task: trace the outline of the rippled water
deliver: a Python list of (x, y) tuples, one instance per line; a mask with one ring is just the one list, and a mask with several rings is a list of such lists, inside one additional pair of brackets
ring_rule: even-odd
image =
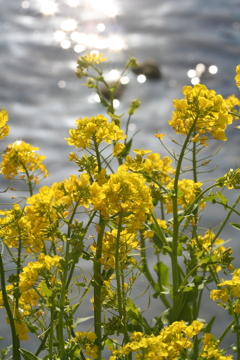
[[(53, 16), (44, 16), (41, 11), (44, 2), (36, 1), (0, 0), (0, 107), (5, 107), (9, 113), (11, 129), (10, 136), (1, 142), (1, 150), (10, 142), (17, 140), (23, 140), (41, 148), (41, 153), (47, 156), (46, 162), (51, 175), (45, 184), (61, 180), (77, 170), (66, 161), (70, 150), (63, 138), (68, 136), (68, 129), (73, 126), (75, 119), (86, 116), (94, 115), (103, 111), (99, 103), (95, 102), (91, 90), (81, 86), (81, 81), (75, 77), (75, 64), (77, 57), (85, 52), (78, 53), (74, 50), (90, 51), (102, 47), (102, 52), (112, 61), (108, 70), (115, 69), (122, 70), (125, 62), (130, 56), (136, 57), (140, 62), (151, 58), (159, 64), (162, 74), (162, 80), (139, 83), (135, 75), (130, 73), (130, 79), (120, 100), (119, 113), (125, 113), (130, 100), (139, 97), (142, 103), (141, 109), (132, 120), (141, 133), (136, 137), (135, 148), (145, 147), (165, 154), (154, 137), (155, 130), (173, 135), (167, 124), (172, 108), (172, 99), (181, 97), (181, 87), (192, 83), (186, 73), (202, 62), (207, 68), (211, 65), (217, 66), (218, 72), (214, 75), (205, 70), (201, 78), (201, 82), (226, 97), (234, 93), (238, 95), (234, 80), (235, 68), (240, 62), (240, 0), (130, 0), (112, 0), (112, 7), (104, 6), (108, 1), (99, 1), (81, 0), (76, 8), (70, 7), (67, 0), (57, 1), (59, 11)], [(216, 161), (220, 164), (216, 176), (234, 166), (235, 162), (239, 165), (239, 131), (235, 130), (233, 125), (227, 132), (230, 141), (225, 144)], [(77, 27), (72, 31), (57, 32), (68, 18), (76, 20)], [(206, 154), (214, 152), (220, 144), (215, 144), (206, 149)], [(222, 213), (211, 213), (210, 221), (214, 222)], [(226, 231), (227, 238), (233, 236), (237, 241), (238, 234)], [(75, 36), (72, 41), (71, 35), (74, 31), (80, 33), (82, 37)], [(105, 31), (101, 31), (99, 24), (105, 24)], [(166, 145), (172, 148), (171, 140), (166, 140)], [(239, 251), (236, 240), (232, 247)], [(109, 11), (115, 12), (115, 16), (109, 16)], [(66, 36), (60, 41), (61, 34)], [(6, 199), (3, 193), (1, 199)]]

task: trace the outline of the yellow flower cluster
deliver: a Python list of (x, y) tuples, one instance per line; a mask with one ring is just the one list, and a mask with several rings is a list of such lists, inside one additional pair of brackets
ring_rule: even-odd
[(108, 219), (112, 216), (118, 216), (119, 219), (123, 214), (122, 223), (127, 227), (127, 231), (135, 233), (137, 231), (142, 228), (147, 215), (153, 207), (152, 200), (149, 187), (146, 184), (143, 176), (135, 173), (130, 173), (119, 168), (114, 174), (111, 174), (108, 181), (102, 185), (102, 190), (105, 198), (100, 199), (100, 203), (96, 198), (92, 203), (96, 209), (100, 210), (105, 219)]
[(235, 77), (236, 85), (239, 89), (240, 87), (240, 65), (239, 64), (236, 68), (236, 71), (237, 75)]
[(213, 360), (232, 360), (232, 355), (228, 355), (224, 356), (223, 354), (224, 352), (219, 349), (218, 346), (218, 341), (215, 340), (213, 335), (208, 333), (205, 333), (203, 339), (203, 344), (202, 349), (200, 355), (200, 359)]
[[(200, 182), (195, 183), (193, 180), (189, 179), (178, 180), (178, 192), (179, 190), (178, 199), (178, 206), (182, 206), (182, 209), (186, 209), (188, 205), (192, 204), (200, 192), (202, 183)], [(166, 212), (168, 213), (172, 213), (173, 211), (173, 207), (172, 196), (166, 195), (163, 200), (164, 203), (166, 208)], [(174, 190), (174, 180), (171, 180), (171, 182), (167, 184), (166, 188), (170, 190)]]
[[(166, 156), (166, 157), (161, 158), (159, 153), (149, 153), (152, 152), (144, 149), (139, 150), (135, 149), (134, 152), (137, 154), (135, 158), (132, 158), (129, 154), (126, 158), (125, 163), (120, 167), (127, 170), (135, 171), (133, 172), (141, 171), (145, 173), (150, 176), (154, 180), (162, 185), (166, 185), (171, 179), (171, 175), (173, 174), (173, 169), (170, 165), (172, 161), (170, 157)], [(142, 157), (147, 154), (146, 160)]]
[[(22, 141), (17, 141), (13, 144), (10, 144), (5, 150), (4, 154), (2, 156), (2, 162), (0, 165), (2, 173), (6, 179), (12, 179), (21, 174), (21, 179), (27, 179), (36, 183), (40, 182), (39, 181), (38, 174), (42, 174), (43, 179), (48, 176), (48, 172), (45, 165), (42, 164), (42, 162), (46, 157), (42, 155), (39, 155), (35, 152), (40, 149), (37, 147), (33, 147), (29, 144)], [(39, 173), (35, 174), (36, 170)]]
[(231, 169), (222, 177), (217, 179), (216, 182), (220, 188), (221, 187), (225, 186), (229, 189), (234, 189), (232, 188), (239, 189), (240, 189), (240, 170), (239, 168), (235, 170)]
[[(74, 340), (80, 344), (82, 350), (85, 350), (86, 356), (93, 358), (91, 359), (96, 359), (98, 356), (98, 346), (94, 344), (94, 341), (97, 337), (95, 333), (91, 331), (87, 332), (82, 332), (76, 331)], [(87, 360), (89, 360), (88, 357)]]
[(107, 58), (103, 57), (102, 53), (89, 53), (86, 55), (80, 56), (77, 61), (77, 65), (78, 63), (76, 74), (78, 78), (81, 78), (85, 76), (88, 76), (88, 73), (83, 72), (87, 70), (90, 66), (96, 70), (96, 69), (95, 65), (99, 64), (107, 60)]
[[(21, 245), (25, 247), (27, 252), (38, 252), (43, 249), (45, 240), (49, 239), (46, 232), (55, 222), (63, 220), (70, 214), (75, 206), (83, 206), (87, 207), (91, 201), (100, 202), (104, 195), (100, 186), (96, 183), (90, 184), (89, 175), (82, 173), (79, 179), (76, 175), (72, 175), (67, 179), (59, 183), (53, 183), (51, 187), (45, 186), (39, 189), (38, 193), (32, 196), (27, 199), (27, 206), (22, 210), (19, 204), (15, 204), (11, 210), (0, 211), (0, 214), (5, 216), (0, 218), (0, 234), (8, 246), (17, 248), (19, 244), (19, 240), (21, 237)], [(56, 236), (53, 232), (50, 237), (51, 241), (55, 240)]]
[(230, 110), (228, 104), (221, 95), (217, 95), (214, 90), (209, 90), (204, 84), (197, 84), (192, 87), (188, 86), (183, 87), (182, 91), (184, 95), (184, 99), (180, 100), (174, 100), (173, 103), (175, 110), (169, 123), (177, 133), (187, 135), (191, 131), (194, 135), (192, 141), (197, 142), (207, 147), (207, 140), (212, 137), (217, 140), (221, 140), (223, 141), (227, 140), (225, 133), (225, 130), (228, 125), (232, 123), (233, 116), (227, 112)]
[(202, 330), (203, 324), (196, 320), (191, 323), (188, 327), (183, 321), (179, 321), (175, 322), (169, 326), (162, 329), (159, 335), (156, 336), (152, 335), (145, 335), (140, 332), (134, 332), (131, 336), (131, 342), (128, 343), (120, 349), (116, 350), (112, 349), (112, 355), (109, 360), (117, 360), (119, 355), (127, 355), (134, 352), (134, 358), (137, 360), (145, 359), (152, 360), (170, 360), (177, 359), (182, 353), (185, 350), (192, 348), (193, 344), (189, 338), (191, 338), (198, 334)]
[(231, 262), (234, 259), (231, 257), (232, 251), (231, 247), (227, 249), (223, 246), (224, 240), (218, 238), (213, 242), (215, 235), (211, 230), (207, 230), (204, 235), (198, 235), (197, 240), (196, 238), (192, 239), (190, 246), (191, 248), (191, 252), (196, 253), (201, 252), (202, 256), (208, 254), (212, 256), (212, 260), (215, 264), (212, 265), (213, 269), (214, 267), (216, 272), (222, 270), (222, 266), (231, 270), (233, 269)]
[(1, 140), (6, 136), (8, 136), (10, 130), (10, 126), (6, 124), (8, 120), (8, 113), (3, 107), (0, 111), (0, 140)]
[[(28, 335), (26, 335), (30, 332), (26, 323), (24, 320), (24, 316), (30, 312), (24, 310), (26, 306), (21, 306), (22, 295), (19, 300), (20, 308), (19, 310), (16, 306), (16, 301), (14, 295), (14, 286), (12, 285), (7, 285), (5, 289), (7, 294), (8, 300), (9, 305), (13, 316), (15, 327), (16, 333), (19, 339), (22, 340), (28, 340)], [(0, 307), (1, 309), (4, 305), (3, 297), (2, 295), (2, 291), (0, 291)], [(9, 320), (7, 317), (7, 322), (9, 325)], [(27, 307), (28, 311), (29, 307)]]
[[(23, 269), (23, 270), (19, 275), (20, 282), (19, 283), (20, 296), (18, 296), (16, 301), (14, 293), (14, 285), (7, 285), (6, 289), (8, 300), (13, 316), (17, 335), (20, 340), (28, 340), (29, 329), (27, 324), (26, 319), (30, 314), (33, 314), (32, 307), (37, 307), (40, 294), (44, 295), (41, 290), (41, 285), (37, 284), (41, 281), (45, 282), (45, 278), (48, 278), (48, 284), (54, 285), (55, 281), (54, 273), (53, 268), (58, 266), (59, 261), (60, 257), (56, 255), (52, 257), (48, 255), (41, 253), (38, 258), (38, 261), (33, 262), (29, 262)], [(4, 306), (2, 291), (0, 293), (0, 307)], [(7, 320), (8, 324), (9, 322), (8, 318)], [(37, 290), (34, 288), (37, 287)]]
[(240, 269), (236, 269), (233, 273), (232, 275), (233, 275), (231, 280), (225, 280), (221, 282), (221, 283), (217, 285), (223, 288), (216, 290), (212, 290), (210, 296), (211, 299), (214, 300), (220, 299), (222, 302), (226, 302), (230, 299), (234, 299), (234, 297), (238, 299), (233, 301), (233, 308), (235, 313), (240, 313)]
[[(69, 145), (81, 149), (90, 148), (94, 144), (98, 146), (100, 143), (105, 142), (109, 144), (125, 139), (124, 131), (119, 128), (114, 122), (109, 123), (107, 118), (102, 115), (98, 115), (90, 118), (87, 117), (76, 120), (75, 124), (78, 125), (76, 129), (69, 129), (70, 138), (64, 139), (67, 140)], [(119, 149), (119, 144), (114, 150), (114, 154), (117, 154), (123, 150), (123, 143)]]
[(86, 55), (82, 55), (84, 56), (79, 57), (78, 62), (82, 61), (87, 62), (93, 64), (98, 64), (107, 60), (107, 58), (105, 57), (103, 57), (102, 53), (89, 53)]
[(19, 274), (20, 280), (19, 287), (22, 293), (23, 293), (33, 287), (37, 282), (40, 275), (45, 271), (49, 272), (50, 270), (52, 275), (53, 274), (52, 270), (54, 266), (57, 266), (61, 258), (57, 255), (56, 255), (52, 257), (48, 255), (43, 255), (45, 254), (41, 253), (38, 258), (38, 261), (33, 262), (29, 262), (23, 269), (23, 271)]
[[(121, 265), (122, 268), (126, 267), (126, 264), (131, 262), (133, 264), (135, 263), (135, 259), (129, 255), (133, 249), (137, 249), (139, 245), (139, 242), (136, 237), (136, 233), (131, 233), (126, 230), (120, 232), (118, 248), (118, 257), (119, 255), (118, 261)], [(117, 242), (118, 230), (114, 228), (111, 232), (109, 231), (105, 232), (103, 240), (102, 251), (102, 256), (100, 260), (101, 264), (104, 265), (104, 269), (115, 269), (116, 255), (116, 246)], [(90, 248), (95, 252), (96, 250), (96, 243)]]

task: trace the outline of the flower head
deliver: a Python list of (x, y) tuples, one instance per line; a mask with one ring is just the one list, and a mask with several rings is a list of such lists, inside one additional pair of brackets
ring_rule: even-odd
[(16, 141), (15, 143), (11, 144), (6, 148), (5, 152), (2, 156), (1, 171), (6, 179), (13, 179), (19, 174), (23, 180), (33, 180), (36, 184), (38, 182), (39, 173), (44, 178), (48, 176), (48, 172), (45, 165), (42, 164), (42, 162), (46, 157), (42, 155), (38, 155), (36, 151), (40, 149), (37, 147), (33, 147), (29, 144), (22, 141)]
[(207, 139), (212, 138), (223, 141), (227, 140), (225, 133), (225, 130), (228, 125), (232, 123), (233, 116), (227, 112), (229, 112), (229, 106), (220, 94), (218, 96), (214, 90), (209, 90), (204, 84), (197, 84), (192, 87), (188, 86), (183, 87), (184, 100), (174, 100), (173, 103), (175, 110), (169, 123), (177, 133), (186, 135), (190, 132), (195, 133), (194, 142), (199, 142), (205, 146), (207, 146)]
[(0, 140), (2, 139), (9, 134), (10, 128), (10, 126), (6, 124), (8, 120), (8, 113), (3, 107), (0, 111)]

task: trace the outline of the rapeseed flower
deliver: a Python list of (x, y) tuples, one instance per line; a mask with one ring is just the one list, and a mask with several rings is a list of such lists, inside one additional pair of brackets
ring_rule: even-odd
[(207, 140), (211, 138), (218, 140), (226, 141), (227, 139), (225, 133), (227, 126), (232, 123), (233, 117), (229, 112), (229, 105), (220, 94), (218, 96), (214, 90), (209, 90), (204, 84), (197, 84), (192, 87), (188, 86), (183, 87), (182, 91), (184, 95), (184, 99), (180, 100), (174, 100), (173, 103), (175, 110), (169, 123), (178, 134), (188, 135), (190, 131), (194, 134), (193, 141), (198, 142), (205, 146), (208, 146)]
[(116, 143), (117, 141), (125, 139), (126, 137), (123, 130), (120, 129), (118, 125), (113, 122), (109, 123), (107, 118), (102, 115), (98, 115), (90, 118), (87, 117), (78, 119), (75, 123), (78, 128), (69, 130), (70, 138), (65, 138), (70, 146), (74, 146), (79, 149), (85, 149), (91, 147), (95, 143), (98, 145), (103, 142), (105, 142), (108, 144)]
[(144, 177), (140, 174), (128, 172), (120, 168), (115, 173), (110, 175), (108, 181), (102, 185), (101, 189), (96, 190), (101, 193), (100, 197), (92, 199), (92, 203), (96, 210), (100, 210), (105, 219), (109, 219), (113, 215), (118, 217), (123, 213), (124, 215), (122, 220), (128, 229), (127, 232), (133, 232), (137, 231), (143, 227), (143, 224), (147, 217), (153, 207), (152, 200), (149, 187), (146, 185)]
[(8, 113), (3, 107), (0, 111), (0, 140), (4, 138), (6, 136), (8, 136), (10, 130), (10, 126), (6, 124), (8, 120)]
[[(201, 191), (201, 187), (202, 183), (201, 182), (197, 182), (197, 183), (190, 179), (184, 179), (178, 181), (178, 189), (180, 194), (177, 199), (178, 199), (178, 206), (181, 206), (182, 209), (186, 209), (188, 205), (192, 204), (198, 195)], [(172, 213), (173, 211), (173, 206), (172, 197), (168, 195), (165, 195), (163, 199), (163, 203), (165, 204), (166, 212), (168, 213)], [(166, 186), (167, 189), (172, 190), (174, 189), (174, 180), (171, 180)]]
[(40, 149), (37, 147), (33, 147), (29, 144), (22, 141), (17, 141), (13, 144), (10, 144), (6, 149), (2, 157), (2, 162), (0, 165), (2, 173), (6, 179), (12, 179), (19, 175), (21, 179), (30, 181), (34, 181), (35, 183), (39, 183), (39, 175), (41, 174), (43, 178), (48, 177), (48, 172), (46, 166), (41, 163), (46, 157), (42, 155), (39, 155), (35, 152)]
[(240, 65), (237, 65), (236, 70), (237, 75), (235, 77), (236, 85), (239, 89), (240, 87)]
[[(158, 183), (162, 185), (166, 185), (170, 181), (172, 177), (173, 171), (171, 164), (172, 161), (170, 157), (166, 156), (162, 158), (159, 153), (150, 153), (149, 150), (142, 149), (140, 150), (133, 150), (137, 155), (133, 158), (129, 155), (126, 156), (126, 159), (124, 164), (120, 166), (120, 169), (130, 170), (136, 172), (141, 172), (147, 176), (149, 176), (147, 179), (148, 182), (152, 182), (151, 181), (150, 177)], [(146, 154), (148, 154), (144, 160), (143, 156)]]
[(180, 357), (183, 351), (192, 348), (193, 342), (189, 339), (195, 336), (201, 331), (203, 324), (196, 320), (191, 323), (188, 327), (183, 321), (179, 321), (175, 322), (169, 326), (162, 329), (159, 335), (146, 335), (140, 332), (135, 332), (130, 335), (131, 341), (119, 349), (115, 350), (112, 350), (112, 355), (109, 360), (114, 360), (118, 358), (119, 355), (127, 355), (133, 352), (135, 357), (138, 360), (145, 358), (149, 360), (163, 360), (167, 359), (170, 360), (176, 359)]

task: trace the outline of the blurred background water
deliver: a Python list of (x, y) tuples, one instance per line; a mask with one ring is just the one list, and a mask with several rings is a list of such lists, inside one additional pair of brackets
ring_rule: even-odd
[[(41, 148), (39, 153), (47, 156), (46, 163), (51, 175), (45, 182), (46, 186), (78, 171), (73, 164), (68, 162), (69, 147), (63, 139), (68, 136), (68, 129), (74, 126), (74, 122), (78, 117), (92, 116), (104, 111), (92, 91), (82, 86), (82, 82), (75, 77), (76, 58), (90, 51), (100, 51), (112, 61), (107, 69), (109, 78), (116, 76), (117, 71), (121, 71), (130, 56), (136, 57), (140, 61), (155, 60), (161, 69), (162, 78), (155, 81), (138, 77), (130, 72), (122, 95), (118, 104), (118, 114), (126, 113), (131, 99), (140, 98), (142, 106), (133, 119), (129, 134), (141, 129), (135, 140), (135, 148), (145, 147), (166, 156), (154, 135), (156, 131), (174, 135), (167, 123), (171, 116), (173, 98), (182, 98), (181, 91), (183, 86), (201, 82), (226, 97), (234, 93), (239, 96), (234, 80), (235, 68), (240, 62), (240, 0), (234, 0), (103, 0), (8, 0), (0, 0), (0, 107), (5, 107), (9, 113), (10, 136), (1, 142), (1, 152), (8, 144), (21, 139)], [(239, 140), (240, 132), (232, 124), (227, 131), (228, 140), (214, 161), (219, 164), (215, 179), (239, 163)], [(226, 239), (233, 238), (232, 246), (236, 257), (235, 266), (239, 266), (239, 236), (237, 231), (228, 226), (224, 234)], [(224, 215), (224, 211), (210, 211), (208, 220), (213, 225)], [(219, 309), (216, 330), (217, 334), (221, 333), (222, 320), (227, 321), (225, 313)], [(205, 156), (210, 155), (222, 144), (216, 141), (205, 150)], [(5, 331), (5, 315), (1, 312), (1, 334)], [(165, 143), (171, 150), (174, 146), (170, 139), (166, 138)], [(228, 346), (233, 340), (230, 334), (223, 345)], [(1, 193), (1, 200), (6, 202), (9, 195)], [(202, 70), (200, 77), (196, 72), (200, 63)], [(237, 192), (228, 194), (233, 202)], [(212, 308), (206, 298), (205, 310)], [(6, 333), (4, 344), (8, 343), (9, 337)], [(34, 350), (34, 345), (30, 345), (30, 349)], [(160, 311), (157, 304), (156, 311)]]

